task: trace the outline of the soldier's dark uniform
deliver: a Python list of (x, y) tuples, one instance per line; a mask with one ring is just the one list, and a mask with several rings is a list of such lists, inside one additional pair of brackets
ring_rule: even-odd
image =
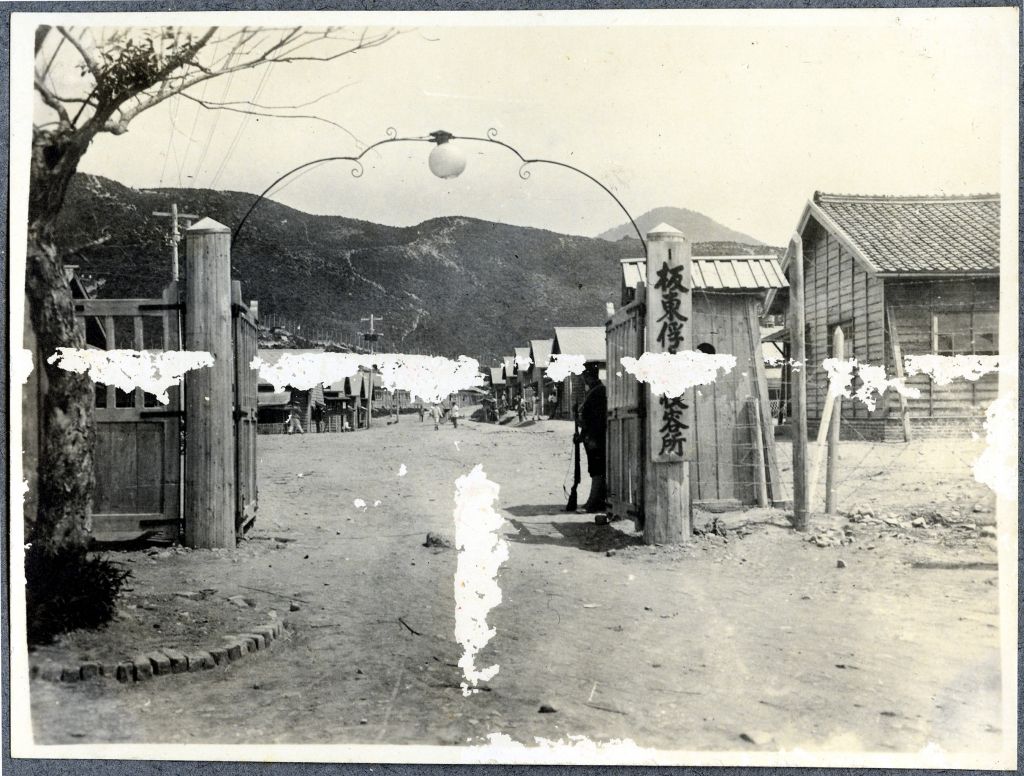
[(587, 471), (591, 478), (591, 490), (589, 498), (583, 508), (589, 512), (600, 512), (606, 508), (606, 448), (607, 402), (606, 388), (599, 380), (596, 370), (588, 370), (584, 377), (591, 383), (578, 412), (579, 435), (587, 456)]

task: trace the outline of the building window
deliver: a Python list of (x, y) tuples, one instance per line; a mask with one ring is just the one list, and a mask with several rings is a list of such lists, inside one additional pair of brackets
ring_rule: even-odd
[(937, 312), (932, 315), (932, 349), (935, 354), (944, 355), (969, 354), (980, 355), (998, 355), (998, 313), (987, 311), (971, 311), (969, 312)]

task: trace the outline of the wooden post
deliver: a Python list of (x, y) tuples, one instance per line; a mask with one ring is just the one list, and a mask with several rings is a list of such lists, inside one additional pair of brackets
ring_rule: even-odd
[(230, 228), (205, 217), (186, 231), (185, 318), (185, 346), (187, 350), (210, 352), (215, 360), (212, 367), (193, 370), (187, 373), (185, 410), (186, 424), (185, 495), (184, 512), (186, 545), (196, 548), (233, 548), (235, 544), (235, 508), (234, 436), (232, 422), (233, 394), (233, 354), (231, 324)]
[(807, 489), (807, 501), (810, 509), (812, 509), (817, 495), (817, 488), (819, 480), (821, 467), (824, 459), (827, 445), (827, 439), (836, 398), (830, 387), (827, 392), (824, 406), (816, 438), (816, 444), (813, 461), (811, 466)]
[[(836, 395), (833, 408), (828, 440), (828, 454), (826, 472), (826, 514), (836, 514), (836, 485), (840, 432), (842, 400), (842, 395)], [(833, 357), (838, 359), (845, 360), (845, 350), (844, 335), (841, 328), (836, 327), (833, 336)]]
[(793, 527), (799, 531), (806, 531), (808, 527), (807, 458), (807, 406), (806, 386), (808, 369), (805, 336), (804, 279), (802, 239), (798, 232), (791, 239), (792, 260), (790, 264), (789, 325), (792, 344), (792, 358), (800, 365), (790, 369), (793, 380), (791, 401), (792, 405), (793, 482)]
[(768, 494), (765, 461), (764, 441), (761, 423), (761, 416), (758, 399), (754, 397), (747, 397), (747, 402), (753, 427), (754, 463), (756, 470), (755, 474), (757, 486), (758, 506), (763, 507), (768, 507)]
[[(649, 385), (643, 387), (647, 405), (647, 428), (644, 461), (645, 500), (644, 542), (649, 545), (679, 543), (692, 535), (692, 525), (688, 451), (692, 448), (688, 441), (693, 429), (692, 389), (675, 399), (652, 395)], [(682, 233), (670, 226), (661, 224), (648, 233), (646, 335), (645, 349), (649, 352), (679, 352), (692, 347), (691, 251), (689, 242)]]
[(376, 365), (371, 365), (370, 371), (368, 375), (368, 382), (369, 384), (367, 394), (366, 427), (370, 428), (372, 420), (373, 397), (375, 388), (374, 376), (376, 369)]
[[(893, 309), (891, 305), (886, 307), (886, 318), (888, 325), (891, 346), (894, 362), (895, 376), (901, 380), (905, 379), (904, 367), (900, 342)], [(899, 392), (900, 411), (904, 437), (905, 442), (911, 442), (912, 438), (907, 399), (903, 394)]]

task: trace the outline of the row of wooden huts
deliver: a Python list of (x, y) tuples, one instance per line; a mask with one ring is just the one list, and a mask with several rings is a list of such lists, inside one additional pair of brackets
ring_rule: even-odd
[(605, 328), (601, 326), (565, 326), (555, 327), (550, 338), (531, 339), (527, 346), (513, 348), (513, 354), (503, 357), (501, 365), (489, 367), (486, 377), (493, 399), (506, 408), (514, 408), (520, 397), (536, 416), (557, 419), (572, 419), (576, 404), (582, 401), (585, 391), (581, 374), (571, 374), (557, 380), (550, 378), (549, 371), (552, 361), (562, 356), (583, 357), (584, 364), (596, 367), (602, 380), (606, 379), (606, 351)]
[[(258, 432), (264, 434), (286, 433), (289, 415), (295, 417), (304, 432), (316, 431), (314, 419), (318, 414), (317, 407), (322, 413), (322, 430), (331, 432), (352, 431), (369, 427), (374, 409), (374, 379), (380, 380), (380, 375), (362, 367), (358, 373), (329, 385), (319, 384), (309, 389), (299, 389), (288, 385), (284, 391), (276, 391), (273, 385), (261, 377), (258, 386)], [(318, 349), (262, 349), (258, 351), (259, 359), (272, 365), (285, 355), (300, 355), (323, 352)]]
[[(386, 388), (381, 374), (375, 369), (361, 367), (357, 373), (329, 385), (320, 384), (310, 389), (299, 389), (289, 385), (282, 391), (277, 391), (271, 383), (261, 377), (258, 388), (258, 432), (265, 434), (288, 433), (288, 417), (293, 417), (304, 432), (317, 431), (316, 417), (322, 418), (319, 430), (326, 432), (345, 432), (369, 428), (375, 418), (417, 411), (423, 402), (413, 398), (408, 390)], [(441, 404), (444, 411), (454, 404), (464, 408), (479, 404), (486, 394), (482, 389), (468, 388), (448, 396)], [(276, 348), (259, 350), (258, 355), (265, 363), (274, 364), (285, 355), (300, 355), (325, 352), (319, 349), (300, 349)]]

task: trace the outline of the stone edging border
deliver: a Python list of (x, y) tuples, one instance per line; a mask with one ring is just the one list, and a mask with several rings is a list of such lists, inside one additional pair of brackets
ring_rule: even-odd
[(41, 680), (71, 683), (100, 677), (113, 678), (122, 683), (145, 681), (157, 676), (196, 672), (216, 667), (240, 660), (252, 653), (268, 649), (273, 641), (280, 639), (285, 633), (284, 624), (278, 620), (255, 627), (244, 633), (226, 635), (224, 644), (209, 649), (186, 653), (173, 649), (161, 648), (125, 661), (111, 662), (87, 661), (77, 666), (52, 663), (30, 666), (30, 676)]

